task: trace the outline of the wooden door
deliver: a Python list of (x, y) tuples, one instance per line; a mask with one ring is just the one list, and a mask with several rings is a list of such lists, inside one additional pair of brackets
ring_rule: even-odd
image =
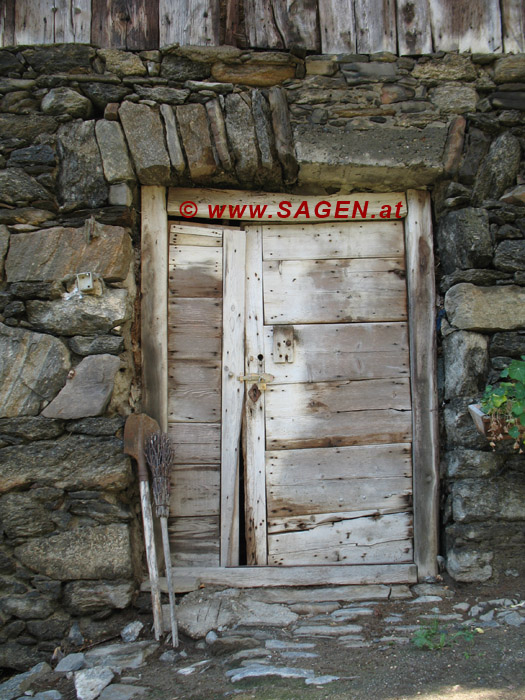
[(246, 285), (246, 375), (271, 375), (264, 391), (253, 379), (248, 381), (245, 402), (245, 469), (248, 563), (263, 565), (344, 565), (408, 563), (413, 561), (412, 476), (412, 426), (404, 226), (400, 221), (247, 226)]
[[(409, 191), (403, 220), (380, 221), (378, 213), (386, 195), (358, 195), (371, 203), (365, 221), (275, 225), (275, 203), (268, 208), (265, 222), (241, 221), (238, 226), (167, 221), (166, 214), (176, 216), (187, 191), (170, 189), (167, 205), (161, 187), (143, 189), (142, 264), (142, 313), (145, 409), (167, 427), (175, 449), (170, 518), (172, 557), (180, 586), (207, 584), (251, 586), (405, 582), (436, 574), (437, 534), (437, 436), (435, 375), (434, 294), (430, 200), (426, 193)], [(216, 190), (190, 191), (201, 208), (220, 197)], [(249, 374), (272, 376), (265, 389), (256, 381), (238, 381)], [(158, 271), (165, 268), (170, 283), (163, 287)], [(393, 194), (392, 202), (404, 201), (404, 194)], [(239, 533), (243, 512), (247, 531)]]

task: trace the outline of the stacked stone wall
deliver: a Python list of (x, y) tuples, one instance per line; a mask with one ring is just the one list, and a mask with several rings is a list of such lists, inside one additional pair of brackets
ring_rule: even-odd
[[(18, 669), (47, 656), (78, 622), (83, 629), (132, 601), (141, 555), (135, 483), (128, 458), (121, 453), (124, 416), (139, 405), (139, 347), (136, 335), (139, 185), (203, 186), (283, 192), (329, 193), (368, 189), (377, 192), (427, 186), (433, 192), (439, 288), (440, 398), (442, 425), (443, 554), (450, 574), (459, 581), (480, 581), (520, 571), (524, 543), (525, 493), (522, 458), (505, 445), (493, 453), (471, 423), (466, 408), (509, 360), (525, 352), (525, 86), (525, 56), (439, 54), (417, 58), (378, 55), (298, 56), (283, 52), (245, 52), (236, 48), (177, 48), (136, 53), (68, 45), (0, 50), (0, 623), (0, 666)], [(92, 288), (81, 293), (77, 273), (92, 272)]]

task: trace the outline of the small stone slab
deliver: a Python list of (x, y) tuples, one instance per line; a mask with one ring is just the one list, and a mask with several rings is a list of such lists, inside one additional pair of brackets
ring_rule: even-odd
[(120, 124), (118, 122), (105, 119), (97, 121), (95, 129), (97, 141), (100, 149), (105, 177), (109, 183), (116, 183), (130, 181), (134, 181), (134, 174), (128, 150)]
[(285, 640), (274, 639), (270, 639), (265, 641), (265, 647), (270, 650), (301, 650), (315, 648), (315, 643), (311, 642), (293, 642)]
[(124, 643), (128, 643), (136, 641), (141, 632), (144, 628), (144, 624), (140, 621), (135, 621), (125, 626), (121, 632), (121, 637)]
[(301, 678), (299, 679), (314, 678), (314, 670), (288, 667), (280, 667), (268, 665), (258, 665), (260, 664), (241, 668), (232, 669), (226, 672), (226, 675), (233, 683), (248, 678), (252, 678), (268, 676), (277, 676), (281, 678)]
[(84, 654), (79, 652), (79, 653), (70, 654), (63, 658), (54, 669), (56, 673), (64, 673), (81, 670), (86, 664), (86, 662)]
[[(65, 345), (58, 339), (45, 334), (36, 333), (19, 328), (12, 328), (0, 323), (0, 354), (2, 361), (0, 368), (0, 418), (7, 418), (23, 415), (34, 416), (40, 411), (43, 401), (53, 399), (64, 384), (70, 365), (69, 353)], [(24, 376), (24, 381), (20, 381), (20, 376)]]
[(214, 157), (205, 109), (202, 104), (189, 104), (176, 107), (176, 114), (192, 180), (197, 181), (211, 177), (215, 173), (217, 166)]
[(449, 322), (458, 328), (467, 330), (488, 331), (509, 330), (522, 328), (525, 324), (525, 290), (521, 287), (513, 285), (492, 287), (479, 287), (466, 283), (460, 283), (451, 288), (447, 293), (445, 299), (445, 308)]
[[(57, 689), (40, 692), (33, 696), (31, 696), (31, 700), (62, 700), (63, 696)], [(24, 696), (18, 700), (27, 700), (28, 696)]]
[(106, 687), (99, 696), (99, 700), (130, 700), (137, 696), (141, 696), (151, 691), (149, 688), (124, 684), (113, 684)]
[(135, 104), (126, 100), (120, 107), (119, 114), (132, 156), (139, 181), (144, 185), (163, 185), (169, 183), (171, 165), (165, 142), (164, 132), (159, 113), (144, 104)]
[(95, 138), (95, 121), (78, 121), (60, 126), (58, 134), (57, 152), (59, 156), (58, 188), (61, 195), (62, 203), (72, 208), (79, 207), (97, 208), (103, 205), (107, 199), (108, 191), (104, 176), (100, 151)]
[(92, 666), (101, 666), (110, 667), (113, 669), (136, 668), (143, 664), (148, 657), (159, 647), (158, 643), (147, 640), (124, 644), (115, 644), (98, 647), (91, 650), (86, 653), (86, 661)]
[(329, 637), (353, 634), (359, 634), (363, 629), (361, 625), (305, 625), (298, 628), (293, 632), (294, 636), (316, 636)]
[(95, 700), (100, 694), (105, 687), (109, 685), (114, 677), (114, 673), (107, 667), (98, 667), (78, 671), (75, 673), (74, 682), (78, 700)]
[(423, 595), (413, 600), (409, 601), (408, 600), (409, 604), (426, 604), (436, 602), (442, 602), (442, 597), (435, 595)]
[(0, 697), (3, 700), (13, 700), (28, 690), (32, 682), (51, 671), (51, 667), (47, 663), (43, 662), (34, 666), (30, 670), (12, 677), (6, 681), (0, 684)]
[(41, 414), (46, 418), (76, 419), (91, 416), (97, 416), (104, 413), (113, 391), (115, 374), (120, 366), (120, 359), (114, 355), (105, 354), (85, 357), (76, 368), (74, 376), (68, 380), (65, 386), (58, 395), (46, 408)]
[(96, 223), (94, 236), (90, 239), (82, 228), (55, 227), (42, 231), (23, 233), (12, 236), (6, 262), (6, 276), (9, 283), (24, 281), (32, 282), (60, 280), (81, 272), (93, 272), (109, 282), (123, 281), (128, 275), (132, 258), (132, 248), (131, 239), (126, 229), (118, 226), (109, 226)]

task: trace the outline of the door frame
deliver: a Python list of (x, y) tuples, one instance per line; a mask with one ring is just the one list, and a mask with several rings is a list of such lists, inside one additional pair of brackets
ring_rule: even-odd
[[(209, 582), (221, 580), (229, 585), (318, 585), (329, 583), (348, 583), (411, 582), (416, 576), (420, 580), (437, 575), (438, 533), (439, 516), (438, 499), (439, 474), (438, 413), (436, 376), (435, 289), (433, 243), (430, 193), (420, 190), (407, 190), (406, 197), (405, 237), (413, 430), (413, 455), (414, 565), (403, 565), (403, 573), (399, 565), (284, 567), (253, 567), (251, 576), (245, 567), (222, 568), (227, 566), (234, 532), (231, 527), (221, 527), (221, 569), (199, 569), (199, 580)], [(193, 202), (241, 202), (274, 203), (284, 199), (298, 202), (306, 199), (327, 201), (336, 200), (341, 196), (312, 197), (284, 194), (196, 189), (167, 188), (158, 186), (141, 187), (142, 210), (141, 239), (141, 314), (143, 410), (157, 420), (163, 431), (167, 430), (168, 414), (168, 287), (168, 216), (180, 216), (179, 206), (190, 194)], [(377, 206), (382, 201), (392, 202), (406, 195), (397, 193), (371, 194), (348, 194), (354, 201), (367, 200)], [(230, 474), (227, 487), (235, 501), (235, 478)], [(177, 575), (197, 576), (197, 568), (182, 572), (178, 567)], [(240, 289), (232, 289), (228, 293), (239, 300)], [(234, 344), (227, 344), (226, 349), (233, 353)], [(233, 391), (234, 380), (229, 376)]]

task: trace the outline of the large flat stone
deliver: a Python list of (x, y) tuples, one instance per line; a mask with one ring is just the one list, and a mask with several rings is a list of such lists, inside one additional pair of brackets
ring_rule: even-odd
[(91, 296), (75, 297), (50, 301), (42, 301), (36, 300), (28, 301), (26, 307), (29, 322), (34, 326), (47, 332), (55, 333), (59, 335), (88, 335), (108, 332), (113, 328), (121, 324), (130, 318), (131, 311), (129, 307), (127, 291), (123, 289), (107, 289), (103, 295), (99, 297)]
[(489, 353), (491, 357), (500, 356), (514, 357), (519, 358), (523, 355), (525, 355), (525, 332), (521, 331), (522, 332), (516, 332), (496, 333), (491, 339), (489, 349)]
[(503, 195), (506, 189), (515, 184), (520, 165), (521, 151), (519, 139), (510, 133), (503, 133), (491, 143), (488, 153), (483, 160), (476, 175), (472, 197), (473, 204), (479, 205), (488, 199), (497, 199)]
[(278, 187), (282, 183), (281, 170), (278, 159), (272, 125), (270, 108), (266, 99), (260, 90), (253, 90), (251, 94), (252, 100), (252, 112), (259, 150), (261, 163), (261, 173), (260, 178), (261, 182), (270, 186)]
[(88, 651), (85, 655), (88, 665), (99, 667), (110, 667), (114, 669), (136, 668), (142, 665), (146, 659), (158, 649), (159, 644), (150, 640), (145, 640), (128, 643), (122, 643), (100, 646)]
[(215, 173), (217, 166), (213, 152), (208, 124), (205, 107), (200, 104), (189, 104), (176, 107), (176, 114), (178, 123), (191, 177), (195, 182), (205, 180)]
[(5, 418), (26, 415), (33, 416), (38, 414), (44, 401), (50, 401), (65, 383), (70, 364), (69, 352), (64, 344), (59, 340), (50, 336), (0, 324), (0, 417)]
[(406, 188), (417, 187), (434, 182), (443, 173), (443, 157), (447, 134), (446, 128), (430, 126), (420, 130), (415, 128), (375, 127), (365, 131), (355, 129), (343, 132), (334, 127), (310, 125), (299, 125), (294, 128), (294, 139), (299, 169), (299, 184), (306, 184), (319, 188), (320, 183), (325, 187), (365, 187), (373, 190), (379, 181), (384, 191), (398, 191)]
[(525, 240), (504, 240), (497, 247), (494, 259), (494, 264), (496, 268), (506, 271), (513, 272), (525, 270)]
[(98, 581), (94, 582), (74, 581), (64, 586), (64, 601), (68, 610), (75, 615), (89, 615), (108, 608), (117, 609), (124, 609), (130, 604), (135, 588), (133, 582), (129, 581), (116, 582), (110, 581)]
[[(38, 488), (25, 493), (8, 493), (0, 498), (0, 517), (5, 534), (11, 541), (23, 538), (47, 535), (54, 531), (56, 526), (52, 518), (51, 506), (60, 505), (61, 491), (57, 490), (55, 499), (46, 493), (38, 494)], [(43, 497), (48, 496), (49, 502), (45, 502)]]
[(460, 582), (482, 582), (488, 580), (492, 575), (492, 568), (491, 563), (493, 559), (493, 552), (479, 551), (473, 548), (459, 548), (457, 549), (450, 549), (447, 553), (446, 567), (448, 572), (453, 579)]
[(105, 62), (107, 71), (115, 74), (120, 77), (133, 76), (146, 76), (147, 70), (139, 56), (130, 52), (116, 49), (99, 49), (98, 54)]
[(225, 96), (225, 124), (237, 175), (240, 182), (253, 183), (258, 174), (258, 160), (257, 141), (254, 123), (250, 107), (238, 93)]
[(525, 521), (525, 485), (519, 476), (509, 474), (505, 477), (500, 477), (497, 482), (493, 480), (467, 479), (454, 482), (452, 489), (452, 507), (453, 517), (456, 522), (491, 521), (495, 520), (512, 521)]
[(170, 161), (165, 142), (164, 132), (159, 113), (144, 104), (136, 104), (126, 101), (120, 107), (119, 114), (131, 153), (139, 181), (145, 185), (163, 185), (169, 183), (170, 173)]
[(33, 483), (58, 489), (79, 490), (98, 490), (121, 491), (129, 487), (133, 479), (129, 457), (123, 454), (121, 440), (111, 437), (90, 437), (82, 435), (70, 435), (64, 440), (42, 440), (34, 443), (9, 446), (0, 450), (0, 493), (6, 493), (14, 489), (29, 488)]
[(476, 69), (472, 63), (470, 57), (450, 53), (441, 58), (421, 61), (417, 63), (412, 72), (413, 77), (424, 82), (432, 84), (445, 81), (474, 81), (477, 76)]
[(445, 398), (448, 399), (454, 396), (466, 396), (474, 394), (484, 389), (488, 367), (488, 338), (480, 334), (463, 331), (458, 331), (447, 336), (443, 341), (445, 364)]
[(23, 206), (33, 202), (48, 201), (50, 198), (49, 193), (41, 186), (37, 180), (22, 170), (17, 168), (10, 168), (6, 170), (0, 170), (0, 201), (9, 205)]
[(84, 669), (76, 672), (74, 677), (75, 689), (78, 700), (96, 700), (105, 687), (109, 685), (113, 679), (114, 674), (109, 668), (103, 667)]
[(487, 452), (460, 448), (445, 453), (444, 458), (447, 476), (451, 479), (460, 479), (471, 478), (475, 479), (491, 477), (497, 475), (501, 470), (505, 462), (505, 456), (491, 452)]
[(36, 415), (35, 417), (27, 417), (5, 418), (0, 419), (0, 434), (3, 440), (7, 438), (15, 438), (11, 441), (17, 444), (21, 440), (29, 441), (44, 440), (59, 437), (63, 432), (63, 427), (60, 421), (49, 420)]
[(26, 115), (0, 114), (0, 132), (3, 138), (10, 139), (20, 139), (22, 143), (28, 143), (32, 142), (41, 134), (52, 134), (57, 130), (58, 124), (56, 120), (51, 116), (31, 113)]
[(477, 287), (468, 283), (462, 283), (450, 288), (445, 297), (445, 309), (450, 323), (460, 329), (485, 332), (518, 329), (525, 326), (525, 289), (514, 285), (495, 287)]
[(108, 189), (104, 177), (102, 162), (100, 153), (95, 136), (95, 121), (77, 121), (61, 126), (58, 132), (57, 150), (59, 157), (59, 163), (58, 186), (61, 203), (68, 208), (76, 208), (81, 207), (94, 208), (102, 206), (106, 202), (108, 195)]
[(110, 282), (125, 280), (128, 275), (133, 254), (131, 240), (126, 228), (96, 224), (96, 235), (88, 241), (83, 228), (55, 227), (35, 232), (17, 234), (12, 241), (6, 263), (7, 281), (11, 283), (22, 281), (46, 281), (61, 280), (78, 273), (89, 271), (95, 273)]
[(488, 267), (492, 261), (493, 248), (489, 225), (489, 219), (487, 210), (469, 207), (464, 209), (455, 210), (446, 214), (440, 221), (437, 232), (437, 240), (443, 272), (448, 275), (456, 269), (481, 268)]
[(129, 181), (133, 181), (135, 177), (128, 150), (122, 129), (119, 123), (115, 121), (102, 120), (98, 120), (95, 127), (96, 135), (102, 158), (104, 173), (106, 179), (110, 184)]
[(118, 357), (108, 354), (102, 354), (84, 358), (75, 369), (75, 374), (65, 385), (56, 397), (44, 410), (42, 414), (45, 418), (74, 419), (102, 415), (107, 407), (113, 391), (115, 375), (120, 366), (120, 361)]
[(28, 671), (14, 676), (8, 680), (0, 684), (0, 697), (4, 700), (12, 700), (25, 693), (30, 687), (32, 683), (42, 676), (52, 671), (50, 667), (47, 663), (39, 663)]
[(95, 50), (91, 47), (86, 45), (70, 43), (70, 44), (54, 45), (30, 48), (23, 51), (24, 58), (29, 64), (33, 68), (38, 72), (50, 74), (59, 73), (84, 73), (91, 70), (91, 60), (95, 55)]
[(284, 81), (295, 77), (295, 65), (262, 64), (249, 62), (241, 64), (229, 64), (218, 62), (212, 66), (211, 75), (216, 81), (257, 87), (267, 87), (280, 84)]
[(525, 54), (517, 54), (519, 55), (508, 56), (498, 59), (495, 64), (494, 79), (496, 83), (517, 83), (525, 81)]
[(33, 539), (15, 549), (15, 556), (27, 568), (54, 579), (65, 581), (79, 579), (89, 580), (106, 579), (131, 579), (133, 575), (132, 557), (129, 528), (125, 525), (112, 524), (107, 526), (81, 527), (47, 537)]
[(56, 115), (67, 114), (74, 118), (78, 118), (87, 119), (91, 115), (92, 107), (90, 100), (69, 87), (59, 87), (50, 90), (48, 94), (44, 97), (41, 103), (41, 110), (46, 114)]

